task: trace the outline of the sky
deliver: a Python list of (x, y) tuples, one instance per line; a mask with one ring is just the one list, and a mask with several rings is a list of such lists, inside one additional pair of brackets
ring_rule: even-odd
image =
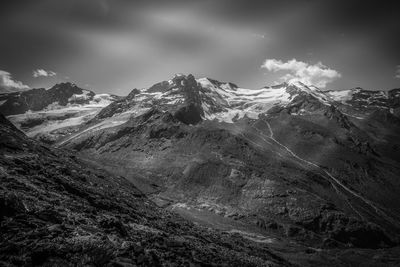
[(134, 88), (146, 88), (157, 82), (170, 79), (175, 73), (193, 74), (197, 77), (210, 77), (221, 81), (232, 82), (244, 88), (258, 88), (287, 81), (300, 81), (318, 86), (323, 90), (359, 87), (374, 90), (386, 90), (400, 87), (400, 17), (394, 1), (282, 0), (277, 1), (239, 0), (159, 0), (108, 0), (1, 0), (0, 8), (0, 90), (23, 90), (41, 87), (49, 88), (56, 83), (69, 81), (99, 93), (127, 94)]

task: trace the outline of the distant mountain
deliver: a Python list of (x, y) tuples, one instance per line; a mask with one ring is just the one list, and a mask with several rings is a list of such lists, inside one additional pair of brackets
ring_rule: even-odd
[[(293, 115), (298, 114), (304, 114), (315, 109), (323, 109), (331, 105), (335, 106), (341, 113), (351, 117), (360, 119), (368, 117), (376, 110), (399, 117), (400, 95), (398, 88), (387, 92), (381, 91), (369, 91), (358, 88), (339, 91), (322, 91), (313, 86), (307, 86), (299, 82), (295, 83), (288, 83), (256, 89), (243, 89), (232, 83), (219, 81), (209, 78), (196, 79), (191, 75), (177, 75), (171, 79), (158, 83), (147, 89), (133, 89), (127, 97), (118, 97), (107, 94), (96, 94), (91, 91), (82, 89), (71, 83), (57, 84), (48, 90), (40, 89), (34, 89), (19, 93), (6, 94), (0, 97), (0, 112), (6, 115), (12, 115), (10, 119), (30, 136), (37, 136), (50, 142), (76, 131), (76, 127), (89, 123), (93, 125), (100, 123), (102, 128), (126, 122), (130, 116), (136, 116), (144, 113), (154, 106), (172, 112), (187, 124), (195, 124), (205, 120), (214, 120), (231, 123), (243, 117), (257, 119), (260, 114), (265, 114), (284, 109)], [(298, 106), (304, 98), (308, 99), (307, 106)]]
[(326, 94), (336, 101), (339, 108), (345, 112), (348, 111), (353, 115), (365, 117), (369, 115), (373, 112), (377, 110), (386, 110), (398, 117), (400, 116), (400, 89), (394, 89), (387, 91), (375, 91), (365, 90), (361, 88), (353, 88), (355, 89), (336, 91), (327, 91)]
[[(257, 119), (259, 115), (278, 108), (282, 108), (293, 104), (307, 97), (317, 105), (326, 106), (333, 105), (344, 111), (349, 111), (351, 116), (367, 116), (372, 110), (382, 109), (398, 116), (400, 104), (400, 89), (394, 89), (387, 92), (383, 91), (368, 91), (359, 89), (338, 91), (322, 91), (313, 86), (306, 86), (300, 82), (288, 83), (256, 89), (243, 89), (232, 83), (227, 83), (208, 78), (201, 78), (196, 80), (192, 75), (186, 76), (177, 76), (170, 80), (158, 83), (147, 89), (143, 90), (134, 89), (127, 97), (116, 101), (96, 115), (95, 120), (102, 119), (126, 112), (131, 112), (135, 114), (140, 114), (155, 105), (169, 111), (190, 102), (197, 106), (197, 120), (192, 123), (200, 122), (199, 117), (203, 120), (214, 120), (229, 122), (245, 117)], [(295, 110), (291, 108), (292, 112), (306, 112), (302, 109)], [(181, 83), (193, 84), (193, 86), (187, 86)], [(349, 106), (354, 110), (349, 110), (345, 105)]]
[(39, 111), (49, 107), (49, 105), (63, 106), (77, 104), (87, 104), (91, 102), (99, 102), (103, 100), (112, 98), (112, 96), (106, 94), (100, 95), (96, 95), (94, 92), (80, 88), (74, 84), (68, 82), (54, 85), (54, 86), (47, 90), (43, 88), (28, 90), (16, 93), (12, 93), (7, 95), (3, 95), (1, 99), (0, 112), (6, 116), (24, 113), (28, 111)]
[(76, 130), (80, 125), (93, 118), (99, 110), (108, 105), (118, 98), (117, 96), (108, 94), (96, 94), (92, 91), (83, 89), (72, 83), (60, 83), (47, 90), (43, 89), (34, 89), (16, 93), (6, 94), (0, 96), (0, 113), (8, 115), (10, 120), (20, 129), (30, 136), (41, 140), (47, 143), (52, 143), (59, 137), (72, 132)]

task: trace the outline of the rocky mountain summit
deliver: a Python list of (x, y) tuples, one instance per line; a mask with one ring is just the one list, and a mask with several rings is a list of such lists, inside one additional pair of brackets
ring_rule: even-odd
[(204, 112), (201, 106), (201, 101), (200, 92), (202, 88), (195, 79), (193, 75), (183, 76), (185, 75), (177, 75), (171, 79), (171, 80), (159, 83), (152, 86), (149, 89), (142, 91), (135, 89), (125, 98), (115, 102), (99, 112), (93, 120), (95, 121), (109, 117), (131, 110), (140, 113), (151, 108), (156, 105), (172, 113), (186, 124), (195, 124), (201, 121)]

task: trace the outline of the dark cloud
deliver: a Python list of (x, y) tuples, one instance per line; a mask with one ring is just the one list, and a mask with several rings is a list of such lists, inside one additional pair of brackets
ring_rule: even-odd
[(283, 0), (279, 1), (211, 0), (198, 1), (184, 0), (159, 1), (101, 0), (42, 0), (34, 1), (4, 0), (0, 5), (0, 27), (2, 38), (0, 45), (0, 68), (16, 74), (26, 83), (32, 86), (49, 86), (46, 81), (32, 80), (31, 71), (38, 68), (54, 69), (78, 83), (90, 83), (99, 91), (113, 91), (120, 94), (125, 94), (134, 87), (143, 87), (167, 78), (177, 72), (192, 73), (198, 76), (208, 76), (234, 82), (246, 87), (259, 87), (280, 79), (279, 73), (264, 73), (260, 66), (266, 58), (274, 58), (283, 62), (295, 58), (312, 66), (320, 62), (341, 73), (342, 77), (327, 85), (337, 88), (360, 86), (367, 88), (389, 88), (398, 86), (398, 81), (393, 76), (393, 68), (399, 64), (400, 28), (395, 2), (384, 1)]

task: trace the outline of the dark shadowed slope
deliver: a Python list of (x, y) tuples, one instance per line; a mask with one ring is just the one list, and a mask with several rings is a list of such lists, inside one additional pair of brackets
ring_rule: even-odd
[(244, 239), (238, 235), (218, 232), (210, 229), (197, 227), (174, 214), (158, 208), (130, 183), (121, 177), (114, 176), (107, 172), (88, 167), (73, 155), (61, 150), (51, 149), (27, 138), (0, 114), (0, 226), (0, 265), (72, 265), (97, 266), (101, 265), (116, 266), (169, 266), (173, 264), (185, 266), (261, 266), (290, 265), (286, 261), (275, 255), (265, 246)]

